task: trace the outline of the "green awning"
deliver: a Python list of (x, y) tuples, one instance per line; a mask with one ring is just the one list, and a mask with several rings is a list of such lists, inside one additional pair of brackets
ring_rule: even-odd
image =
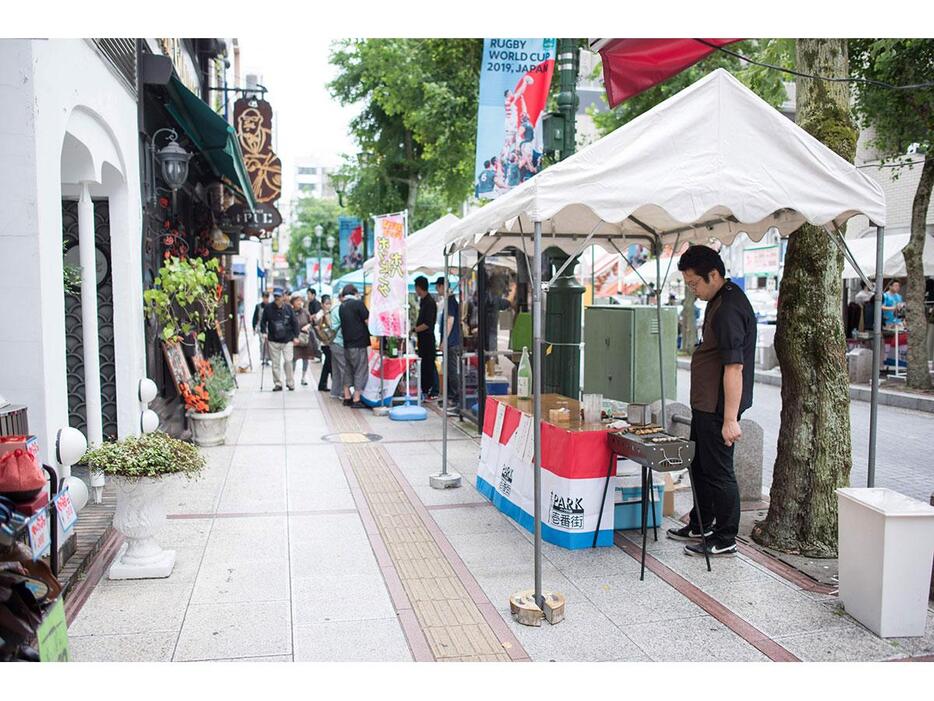
[(222, 181), (241, 196), (251, 209), (255, 209), (256, 203), (251, 183), (236, 133), (233, 127), (190, 90), (174, 74), (166, 86), (169, 98), (166, 108), (206, 159), (214, 172)]

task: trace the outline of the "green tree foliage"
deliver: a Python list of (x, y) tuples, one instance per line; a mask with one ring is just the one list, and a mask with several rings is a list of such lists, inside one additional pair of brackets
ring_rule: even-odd
[[(922, 258), (926, 232), (926, 222), (934, 181), (934, 160), (930, 157), (934, 144), (934, 88), (896, 90), (871, 83), (856, 83), (855, 109), (862, 127), (872, 127), (872, 144), (879, 152), (883, 161), (893, 165), (895, 178), (903, 168), (913, 168), (915, 159), (905, 156), (910, 144), (919, 144), (919, 151), (926, 155), (912, 205), (911, 240), (904, 250), (908, 280), (905, 293), (907, 326), (914, 332), (909, 334), (907, 383), (918, 390), (932, 387), (926, 358), (924, 294), (925, 283)], [(853, 77), (878, 81), (892, 85), (910, 85), (929, 82), (934, 78), (934, 41), (927, 39), (862, 39), (849, 41)]]
[[(611, 111), (597, 113), (592, 107), (590, 113), (602, 137), (642, 114), (718, 68), (723, 68), (729, 71), (748, 87), (776, 108), (784, 102), (786, 95), (782, 80), (789, 77), (778, 71), (744, 62), (721, 51), (715, 51), (709, 56), (684, 71), (624, 102)], [(790, 68), (794, 66), (794, 39), (750, 39), (726, 46), (731, 51), (765, 63)], [(598, 77), (602, 75), (602, 65), (595, 68)]]
[[(361, 153), (346, 158), (341, 173), (350, 177), (346, 201), (349, 210), (362, 219), (378, 213), (408, 210), (412, 229), (458, 207), (472, 189), (479, 73), (483, 41), (478, 39), (359, 39), (338, 41), (332, 46), (331, 63), (337, 67), (338, 75), (329, 85), (332, 95), (344, 105), (361, 105), (360, 113), (349, 126)], [(427, 217), (418, 211), (425, 207)]]
[[(339, 268), (339, 227), (338, 216), (350, 214), (339, 206), (338, 201), (308, 197), (298, 199), (296, 222), (290, 229), (290, 242), (286, 257), (293, 274), (305, 270), (305, 260), (309, 257), (318, 257), (318, 243), (315, 233), (315, 227), (320, 225), (324, 228), (321, 243), (321, 253), (324, 258), (331, 254), (334, 259), (334, 280), (345, 272)], [(335, 247), (331, 250), (327, 249), (326, 240), (328, 235), (334, 236)], [(304, 243), (305, 236), (311, 240), (311, 246), (305, 250)]]

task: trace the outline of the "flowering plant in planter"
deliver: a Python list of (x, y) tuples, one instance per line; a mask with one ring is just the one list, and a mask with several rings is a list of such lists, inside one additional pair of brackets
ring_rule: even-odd
[(229, 386), (226, 378), (218, 373), (213, 362), (202, 359), (195, 359), (196, 373), (193, 377), (190, 387), (186, 382), (180, 385), (181, 393), (186, 407), (191, 413), (202, 414), (222, 412), (227, 406), (229, 402), (228, 390), (232, 388), (232, 380)]

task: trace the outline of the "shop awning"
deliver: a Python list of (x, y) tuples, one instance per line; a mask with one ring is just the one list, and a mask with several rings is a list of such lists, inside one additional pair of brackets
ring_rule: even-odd
[(251, 183), (234, 128), (181, 82), (174, 74), (166, 86), (169, 98), (166, 109), (178, 123), (207, 161), (214, 172), (223, 182), (241, 196), (251, 209), (255, 209), (256, 203)]

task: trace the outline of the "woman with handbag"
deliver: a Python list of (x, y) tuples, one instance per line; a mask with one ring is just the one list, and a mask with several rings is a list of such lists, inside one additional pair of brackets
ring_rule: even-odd
[(293, 365), (294, 368), (300, 359), (303, 363), (301, 381), (301, 385), (307, 386), (306, 376), (310, 360), (314, 358), (314, 348), (311, 344), (310, 337), (312, 330), (311, 316), (304, 306), (304, 300), (302, 294), (298, 292), (292, 295), (292, 304), (300, 335), (293, 341), (294, 348)]
[(318, 391), (328, 391), (328, 379), (332, 372), (332, 359), (330, 345), (336, 335), (330, 324), (331, 299), (330, 295), (321, 295), (321, 309), (315, 314), (313, 327), (319, 341), (320, 348), (324, 358), (318, 387)]

